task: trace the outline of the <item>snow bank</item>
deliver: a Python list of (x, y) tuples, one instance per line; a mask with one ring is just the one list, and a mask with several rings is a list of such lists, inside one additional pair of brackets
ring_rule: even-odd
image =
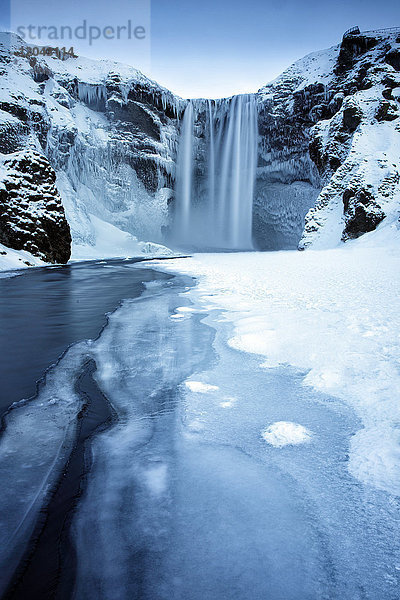
[(30, 253), (25, 251), (17, 251), (0, 244), (0, 272), (26, 268), (33, 266), (43, 266), (47, 264), (39, 258), (34, 256)]
[[(168, 257), (177, 255), (165, 246), (149, 242), (142, 242), (130, 234), (121, 230), (109, 223), (103, 221), (90, 214), (90, 225), (93, 229), (94, 237), (93, 247), (85, 243), (73, 246), (71, 261), (92, 260), (123, 257), (121, 258), (156, 257)], [(0, 244), (0, 273), (37, 266), (49, 266), (46, 262), (26, 251), (18, 251)]]
[(378, 230), (340, 248), (322, 251), (218, 254), (198, 255), (188, 259), (180, 259), (162, 267), (199, 277), (199, 285), (187, 293), (195, 303), (221, 309), (234, 326), (229, 344), (239, 350), (262, 355), (264, 368), (288, 364), (305, 371), (304, 384), (349, 403), (361, 418), (365, 428), (351, 439), (349, 467), (351, 473), (361, 481), (395, 494), (400, 494), (400, 369), (400, 279), (400, 233), (395, 225)]
[(152, 256), (171, 256), (175, 254), (168, 248), (164, 246), (150, 242), (139, 242), (136, 237), (127, 232), (121, 230), (110, 223), (101, 220), (93, 215), (89, 215), (90, 223), (94, 242), (92, 246), (87, 244), (86, 241), (81, 245), (72, 245), (72, 260), (89, 260), (102, 258), (129, 257), (137, 257), (145, 255)]

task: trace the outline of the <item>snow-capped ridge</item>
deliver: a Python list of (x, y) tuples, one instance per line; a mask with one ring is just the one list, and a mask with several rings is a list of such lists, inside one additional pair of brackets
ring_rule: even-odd
[[(255, 95), (258, 113), (258, 165), (253, 204), (253, 243), (260, 249), (296, 248), (319, 247), (330, 247), (374, 229), (383, 220), (396, 218), (399, 199), (399, 121), (400, 83), (399, 36), (397, 30), (364, 32), (357, 36), (344, 37), (340, 45), (312, 53), (297, 61)], [(57, 174), (57, 186), (71, 231), (73, 246), (95, 248), (97, 244), (94, 217), (119, 229), (123, 240), (126, 234), (158, 244), (166, 242), (176, 210), (175, 184), (178, 138), (187, 101), (176, 96), (132, 67), (109, 61), (97, 61), (82, 57), (24, 56), (25, 42), (13, 34), (0, 34), (0, 60), (6, 75), (0, 94), (0, 151), (3, 156), (32, 149), (42, 154)], [(210, 158), (203, 152), (201, 139), (206, 130), (207, 108), (210, 102), (223, 131), (233, 97), (216, 101), (191, 100), (198, 116), (195, 131), (199, 182)], [(199, 185), (199, 203), (206, 196)]]
[[(332, 247), (372, 230), (385, 218), (389, 224), (398, 214), (400, 197), (399, 179), (400, 167), (399, 160), (400, 28), (370, 31), (344, 37), (340, 45), (308, 55), (295, 63), (277, 78), (259, 90), (260, 131), (261, 135), (257, 193), (255, 200), (255, 210), (259, 217), (272, 232), (276, 242), (262, 246), (273, 250), (278, 242), (283, 247), (296, 247), (301, 236), (299, 249)], [(299, 186), (302, 181), (302, 195), (294, 202), (294, 194)]]

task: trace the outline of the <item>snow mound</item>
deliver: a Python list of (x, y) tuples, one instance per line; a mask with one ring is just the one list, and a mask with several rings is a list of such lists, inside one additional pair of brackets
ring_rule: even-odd
[(269, 444), (275, 447), (283, 447), (289, 445), (297, 445), (309, 442), (311, 438), (311, 434), (304, 426), (292, 422), (280, 421), (274, 423), (267, 428), (262, 434), (263, 439)]
[(129, 233), (120, 229), (112, 224), (104, 221), (93, 215), (89, 215), (92, 237), (94, 241), (92, 246), (86, 243), (78, 244), (72, 246), (72, 260), (89, 260), (102, 258), (131, 257), (139, 257), (143, 255), (149, 256), (171, 256), (175, 254), (167, 247), (151, 242), (140, 242), (136, 237)]
[(0, 271), (8, 271), (36, 266), (43, 266), (48, 264), (26, 251), (17, 251), (0, 244)]

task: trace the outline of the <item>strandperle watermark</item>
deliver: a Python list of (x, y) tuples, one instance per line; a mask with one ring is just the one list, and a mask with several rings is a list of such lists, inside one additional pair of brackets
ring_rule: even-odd
[(44, 0), (10, 0), (10, 27), (28, 46), (33, 48), (32, 55), (36, 52), (43, 54), (41, 48), (45, 47), (48, 56), (53, 48), (52, 56), (71, 57), (75, 55), (94, 60), (109, 60), (132, 65), (143, 72), (149, 72), (151, 68), (151, 0), (113, 0), (107, 3), (96, 0), (88, 3), (83, 0), (68, 0), (64, 2)]
[(67, 25), (20, 25), (16, 27), (16, 31), (24, 40), (40, 42), (41, 40), (50, 41), (65, 41), (84, 40), (88, 42), (91, 47), (97, 40), (146, 40), (147, 34), (146, 26), (134, 24), (129, 18), (124, 25), (91, 25), (85, 18), (82, 23), (75, 27)]

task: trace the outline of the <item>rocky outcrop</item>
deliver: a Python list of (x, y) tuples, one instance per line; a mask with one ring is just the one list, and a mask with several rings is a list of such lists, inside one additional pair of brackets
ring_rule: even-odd
[(318, 169), (322, 188), (315, 204), (306, 215), (304, 232), (300, 244), (301, 249), (311, 246), (315, 248), (334, 246), (341, 240), (353, 239), (376, 228), (385, 217), (396, 220), (399, 212), (400, 188), (400, 160), (399, 156), (400, 138), (400, 82), (393, 59), (398, 51), (399, 41), (398, 33), (390, 31), (361, 34), (344, 39), (339, 49), (336, 66), (327, 88), (327, 99), (341, 96), (343, 100), (332, 115), (316, 123), (310, 130), (309, 154)]
[(64, 263), (69, 260), (71, 252), (71, 238), (69, 225), (66, 220), (61, 198), (55, 185), (56, 175), (46, 158), (38, 152), (29, 150), (14, 153), (4, 161), (2, 167), (7, 172), (0, 185), (0, 242), (6, 246), (18, 250), (25, 250), (47, 262), (54, 263)]
[(343, 195), (343, 201), (345, 220), (345, 225), (342, 236), (343, 241), (356, 238), (366, 232), (373, 231), (384, 218), (385, 214), (377, 203), (372, 192), (361, 187), (357, 189), (346, 189)]
[[(387, 216), (395, 218), (399, 208), (399, 188), (398, 181), (400, 168), (399, 151), (400, 81), (398, 72), (399, 32), (389, 30), (345, 37), (339, 46), (312, 54), (297, 62), (273, 82), (260, 90), (260, 125), (261, 143), (254, 214), (258, 217), (259, 236), (263, 247), (296, 247), (301, 236), (299, 248), (331, 246), (374, 229)], [(299, 197), (296, 193), (300, 186), (303, 194)], [(269, 227), (269, 236), (264, 236)]]
[(399, 109), (399, 105), (395, 102), (381, 101), (378, 107), (376, 112), (375, 117), (377, 121), (391, 121), (395, 120), (400, 116)]

